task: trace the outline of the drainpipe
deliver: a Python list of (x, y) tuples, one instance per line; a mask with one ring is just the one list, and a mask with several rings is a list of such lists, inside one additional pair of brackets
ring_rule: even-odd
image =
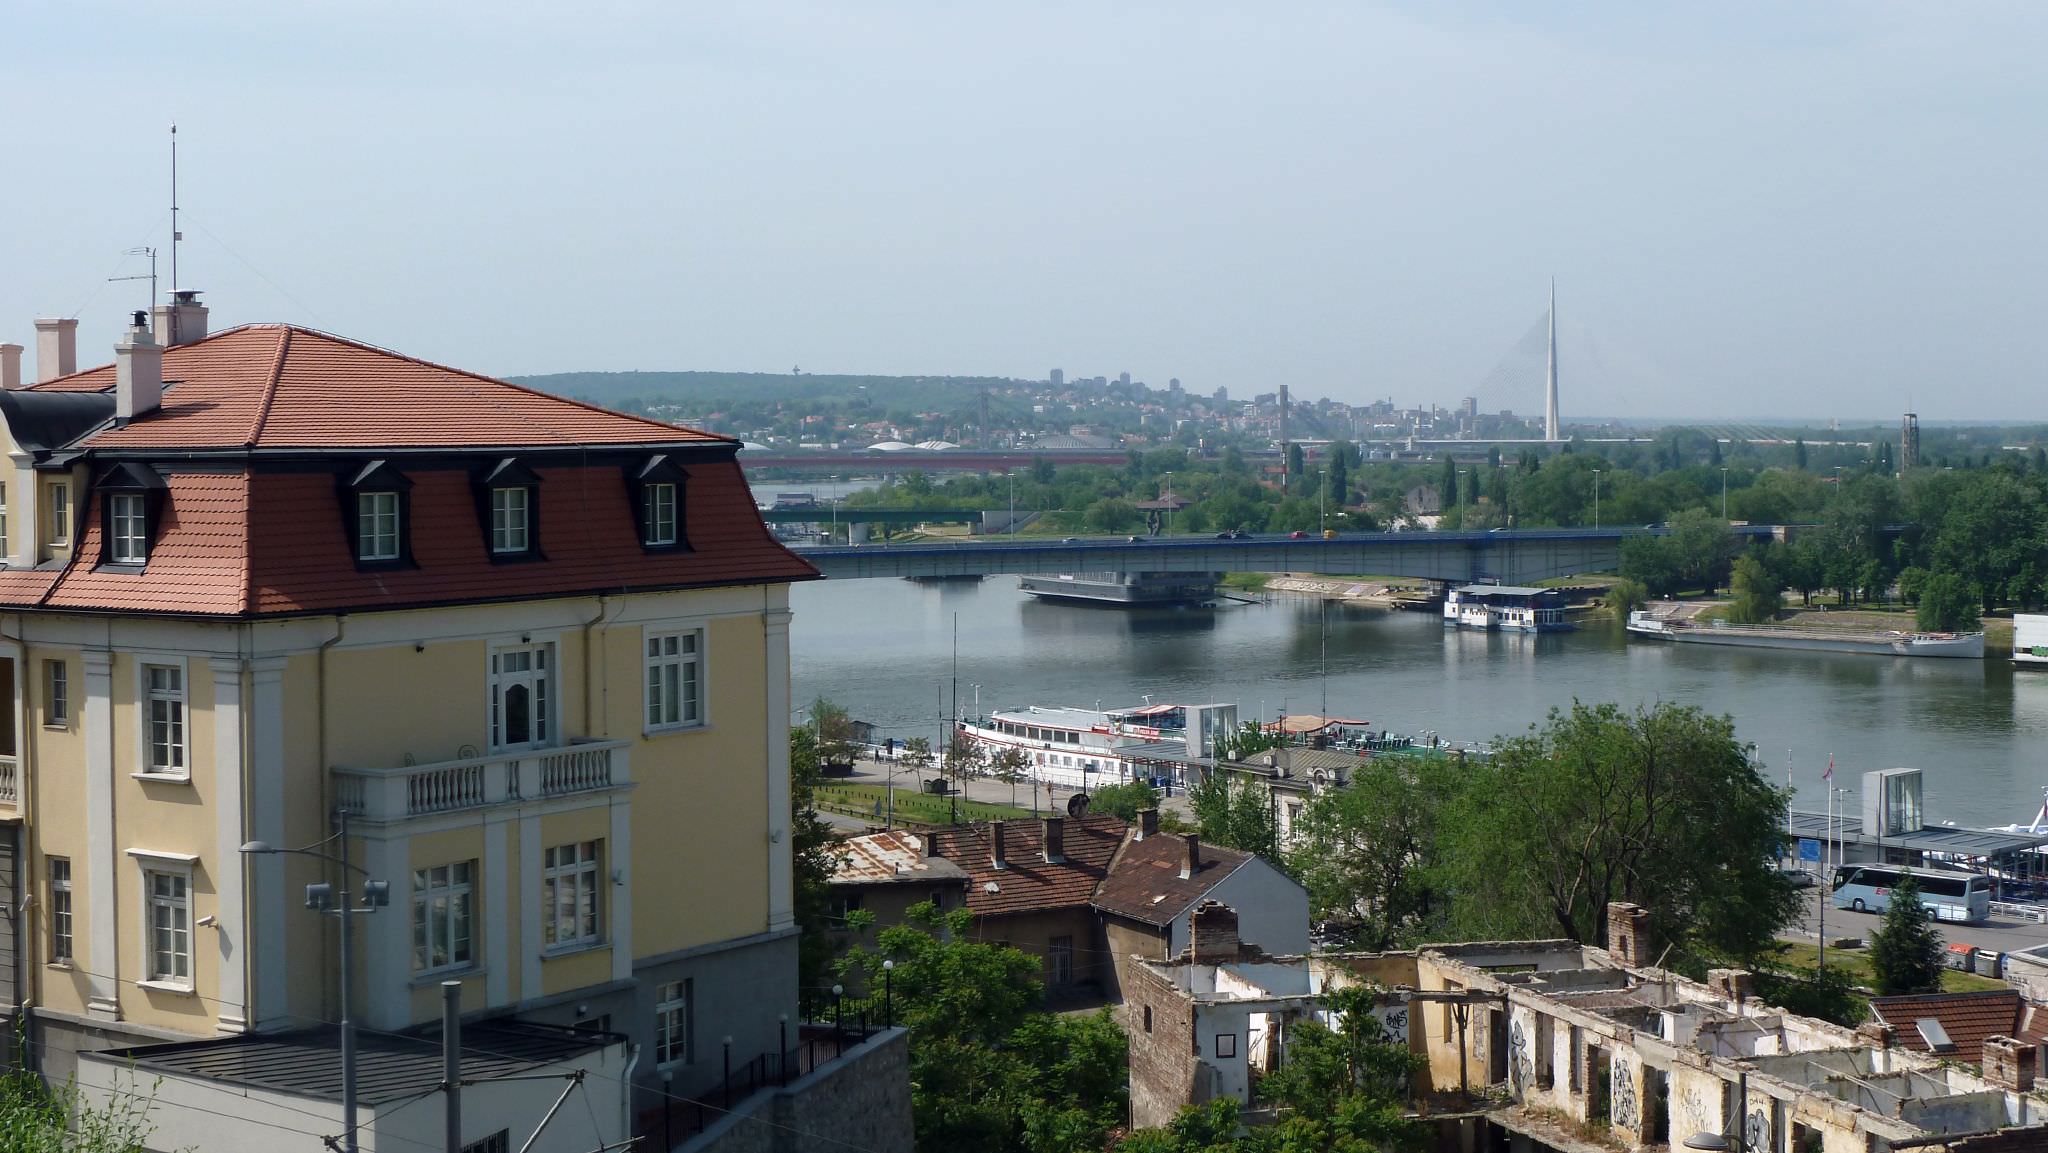
[(608, 666), (604, 666), (606, 674), (603, 694), (598, 693), (597, 678), (593, 673), (593, 628), (602, 624), (608, 633), (612, 609), (609, 603), (609, 594), (599, 594), (599, 606), (597, 614), (582, 625), (586, 717), (585, 727), (591, 737), (608, 737), (608, 728), (598, 722), (604, 715), (602, 709), (608, 705)]
[[(634, 1108), (634, 1078), (642, 1051), (640, 1045), (629, 1042), (627, 1046), (628, 1057), (621, 1081), (623, 1086), (621, 1128), (622, 1139), (630, 1139), (633, 1130)], [(665, 1111), (670, 1103), (665, 1098), (663, 1103)]]

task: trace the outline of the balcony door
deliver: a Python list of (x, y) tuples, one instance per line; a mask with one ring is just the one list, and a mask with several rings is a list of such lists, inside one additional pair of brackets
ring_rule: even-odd
[(555, 745), (554, 711), (556, 696), (554, 644), (545, 643), (496, 649), (490, 655), (490, 741), (493, 751), (520, 750)]

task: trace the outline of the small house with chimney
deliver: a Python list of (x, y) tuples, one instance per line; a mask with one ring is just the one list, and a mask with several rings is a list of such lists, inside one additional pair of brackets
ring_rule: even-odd
[(1255, 854), (1203, 844), (1198, 835), (1160, 833), (1157, 810), (1145, 810), (1130, 829), (1094, 895), (1093, 906), (1100, 917), (1118, 994), (1132, 960), (1172, 961), (1192, 945), (1192, 919), (1197, 906), (1210, 901), (1240, 910), (1233, 931), (1248, 947), (1273, 955), (1297, 955), (1309, 952), (1310, 913), (1306, 889), (1277, 866)]
[(1071, 819), (1055, 817), (992, 822), (935, 829), (925, 834), (935, 844), (934, 854), (951, 862), (967, 873), (966, 906), (974, 915), (973, 934), (976, 939), (1009, 945), (1041, 958), (1043, 982), (1055, 994), (1086, 984), (1109, 990), (1113, 977), (1104, 948), (1101, 923), (1090, 903), (1125, 837), (1125, 821), (1108, 815)]

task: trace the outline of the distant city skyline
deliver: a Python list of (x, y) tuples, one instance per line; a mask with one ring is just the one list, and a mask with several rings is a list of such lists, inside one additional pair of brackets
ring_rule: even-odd
[(662, 5), (618, 2), (565, 21), (547, 4), (292, 8), (221, 0), (177, 6), (42, 5), (9, 14), (16, 59), (0, 78), (17, 177), (0, 190), (0, 340), (33, 345), (33, 316), (79, 315), (81, 365), (106, 362), (122, 315), (147, 303), (139, 245), (168, 246), (167, 124), (180, 123), (184, 287), (203, 289), (216, 326), (286, 319), (497, 375), (641, 369), (1040, 376), (1050, 367), (1249, 395), (1289, 383), (1300, 393), (1542, 414), (1541, 389), (1492, 396), (1481, 387), (1558, 287), (1562, 417), (1891, 420), (1910, 407), (1929, 422), (2048, 419), (2040, 395), (2048, 238), (2041, 202), (2048, 82), (2031, 58), (2048, 31), (2048, 9), (1833, 2), (1662, 9), (1614, 2), (1236, 6)]

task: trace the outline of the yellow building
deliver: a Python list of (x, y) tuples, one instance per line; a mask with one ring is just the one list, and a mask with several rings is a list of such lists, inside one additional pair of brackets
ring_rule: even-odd
[(46, 1074), (62, 1080), (78, 1050), (308, 1025), (337, 1017), (336, 920), (305, 908), (305, 885), (341, 879), (318, 859), (239, 851), (247, 841), (297, 848), (327, 839), (346, 810), (353, 858), (390, 887), (389, 907), (357, 919), (354, 1013), (363, 1030), (395, 1032), (438, 1015), (441, 982), (461, 979), (465, 1006), (531, 1022), (593, 1025), (630, 1038), (643, 1109), (664, 1080), (679, 1095), (718, 1080), (726, 1037), (736, 1063), (777, 1049), (781, 1019), (797, 1010), (788, 813), (788, 583), (817, 575), (764, 530), (727, 439), (579, 404), (296, 327), (252, 326), (206, 335), (205, 310), (187, 293), (123, 336), (111, 366), (75, 373), (74, 322), (38, 322), (40, 377), (24, 385), (18, 346), (0, 346), (0, 436), (10, 463), (0, 486), (0, 821), (4, 821), (13, 980), (0, 994), (27, 1022)]

